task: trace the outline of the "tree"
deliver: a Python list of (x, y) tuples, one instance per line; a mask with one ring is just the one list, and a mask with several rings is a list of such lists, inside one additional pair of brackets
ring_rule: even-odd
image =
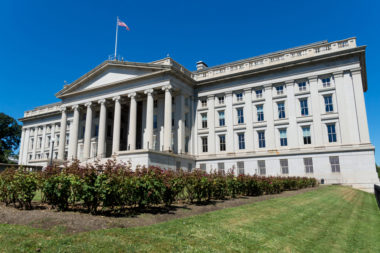
[(9, 157), (15, 155), (14, 152), (18, 147), (19, 145), (21, 134), (21, 127), (14, 118), (11, 117), (3, 113), (0, 113), (0, 163), (8, 163), (10, 162)]

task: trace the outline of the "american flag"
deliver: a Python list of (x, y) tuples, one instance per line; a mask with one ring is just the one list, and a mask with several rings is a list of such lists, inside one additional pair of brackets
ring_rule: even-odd
[(126, 25), (127, 24), (122, 21), (118, 19), (118, 23), (117, 21), (118, 26), (121, 26), (126, 28), (126, 30), (130, 31), (129, 27)]

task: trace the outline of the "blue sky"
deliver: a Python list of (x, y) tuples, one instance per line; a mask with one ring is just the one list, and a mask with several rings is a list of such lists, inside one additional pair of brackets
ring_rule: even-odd
[[(131, 31), (119, 31), (119, 54), (129, 61), (146, 62), (162, 58), (168, 54), (189, 69), (194, 70), (196, 61), (203, 60), (210, 66), (327, 39), (331, 41), (356, 36), (358, 45), (367, 45), (367, 56), (368, 92), (365, 94), (371, 139), (375, 146), (380, 145), (380, 134), (377, 130), (380, 123), (378, 115), (380, 86), (378, 83), (380, 79), (380, 23), (378, 17), (380, 9), (380, 1), (354, 1), (350, 0), (342, 1), (221, 1), (164, 1), (113, 1), (82, 1), (2, 0), (0, 6), (0, 111), (17, 118), (21, 117), (24, 111), (34, 107), (58, 101), (53, 95), (62, 88), (65, 80), (70, 83), (105, 60), (114, 52), (115, 20), (117, 15), (130, 27)], [(376, 160), (380, 164), (380, 152), (376, 153)]]

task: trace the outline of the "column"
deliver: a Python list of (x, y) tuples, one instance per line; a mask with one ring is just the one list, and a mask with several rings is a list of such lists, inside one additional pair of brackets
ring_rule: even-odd
[(84, 141), (84, 148), (83, 155), (83, 159), (86, 160), (90, 158), (91, 141), (92, 125), (92, 104), (93, 103), (89, 102), (84, 105), (87, 107), (85, 126)]
[(23, 148), (23, 152), (22, 152), (23, 154), (22, 163), (25, 164), (27, 163), (29, 147), (30, 132), (30, 128), (27, 128), (25, 134), (25, 138)]
[(68, 159), (77, 159), (78, 140), (79, 124), (79, 105), (75, 105), (72, 107), (73, 111), (73, 120), (70, 135), (69, 145), (69, 149), (68, 153), (69, 155)]
[(106, 131), (106, 100), (104, 99), (102, 99), (97, 102), (100, 104), (99, 129), (98, 134), (98, 158), (103, 158), (105, 157), (105, 153)]
[(112, 154), (116, 154), (120, 149), (120, 140), (121, 120), (121, 106), (120, 101), (121, 97), (119, 96), (117, 96), (112, 99), (115, 103), (114, 116), (113, 133), (112, 150)]
[(264, 86), (265, 93), (264, 114), (264, 119), (266, 119), (267, 124), (267, 128), (265, 133), (266, 141), (266, 149), (271, 150), (275, 149), (275, 134), (273, 108), (272, 89), (273, 89), (272, 84), (268, 84)]
[(164, 118), (164, 144), (163, 142), (164, 147), (164, 151), (170, 151), (171, 149), (171, 141), (172, 119), (172, 96), (171, 91), (172, 87), (171, 85), (167, 85), (162, 88), (165, 92), (165, 99)]
[(56, 141), (55, 138), (55, 124), (53, 123), (51, 127), (51, 141), (49, 147), (49, 154), (50, 158), (53, 157), (54, 159), (54, 142)]
[(345, 89), (349, 87), (345, 87), (343, 77), (343, 71), (340, 71), (338, 72), (333, 73), (336, 90), (336, 94), (337, 106), (339, 116), (340, 128), (341, 143), (344, 144), (350, 144), (352, 143), (350, 133), (352, 131), (352, 127), (348, 128), (348, 126), (351, 126), (348, 121), (348, 116), (347, 114), (348, 112), (345, 100), (349, 99), (345, 95)]
[(361, 144), (369, 144), (370, 142), (368, 126), (366, 110), (363, 86), (361, 73), (361, 69), (360, 68), (356, 68), (351, 70), (352, 79), (354, 91), (355, 99), (355, 103), (357, 110), (358, 121), (359, 127), (360, 140)]
[(208, 109), (207, 116), (209, 133), (208, 134), (208, 153), (211, 154), (215, 154), (216, 143), (215, 138), (215, 96), (213, 95), (209, 95), (207, 98), (208, 101), (207, 102)]
[(248, 151), (253, 151), (254, 149), (254, 143), (253, 124), (253, 119), (252, 100), (252, 90), (253, 89), (249, 88), (244, 90), (244, 94), (245, 104), (244, 109), (246, 128), (246, 137), (245, 135), (246, 149)]
[(356, 104), (351, 101), (355, 101), (355, 98), (354, 89), (350, 72), (344, 72), (343, 77), (343, 81), (345, 88), (345, 97), (346, 95), (345, 103), (345, 107), (347, 111), (348, 125), (349, 126), (351, 126), (350, 136), (353, 144), (359, 144), (360, 142), (360, 136), (359, 131), (358, 120), (357, 109), (355, 105)]
[(38, 132), (39, 128), (37, 125), (34, 129), (34, 137), (33, 144), (32, 155), (32, 159), (34, 160), (36, 159), (36, 155), (34, 154), (36, 154), (37, 144)]
[(147, 95), (147, 102), (146, 125), (146, 143), (144, 143), (144, 147), (149, 150), (152, 149), (153, 145), (153, 126), (154, 108), (153, 93), (153, 89), (149, 89), (144, 91), (145, 92), (143, 93)]
[(128, 146), (127, 150), (131, 150), (132, 151), (136, 149), (136, 127), (137, 113), (137, 109), (136, 94), (135, 92), (133, 93), (128, 94), (128, 96), (130, 99), (130, 110), (129, 117), (130, 115), (129, 121), (129, 125), (128, 142)]
[(233, 132), (234, 134), (233, 127), (233, 96), (232, 92), (226, 92), (225, 97), (226, 102), (225, 121), (227, 129), (226, 138), (226, 151), (229, 153), (234, 152), (234, 139)]
[(24, 141), (26, 132), (25, 128), (22, 128), (22, 132), (21, 136), (19, 153), (19, 159), (18, 164), (23, 164), (23, 159)]
[(323, 145), (326, 140), (324, 140), (323, 135), (323, 130), (327, 131), (325, 126), (322, 125), (321, 118), (320, 100), (321, 98), (318, 91), (318, 76), (314, 76), (309, 78), (311, 101), (308, 103), (311, 105), (312, 109), (313, 124), (314, 132), (314, 140), (315, 146), (323, 146)]
[(66, 107), (61, 107), (61, 111), (62, 115), (61, 114), (60, 132), (59, 140), (58, 155), (58, 159), (60, 160), (64, 160), (65, 147), (66, 137), (67, 120)]
[(41, 155), (42, 160), (45, 154), (45, 145), (46, 131), (46, 127), (48, 126), (44, 125), (43, 128), (42, 138), (41, 143), (41, 150), (40, 148), (41, 154)]
[(289, 125), (287, 131), (287, 133), (288, 145), (290, 149), (297, 148), (298, 144), (297, 124), (296, 117), (296, 103), (297, 101), (295, 96), (294, 85), (294, 80), (290, 80), (285, 82), (286, 87), (287, 91), (287, 102), (288, 108), (287, 113), (289, 120)]
[[(178, 117), (177, 116), (178, 120), (177, 139), (177, 153), (179, 153), (180, 154), (185, 152), (185, 110), (184, 112), (185, 102), (184, 95), (182, 94), (181, 93), (178, 97), (176, 106), (176, 110)], [(178, 109), (178, 113), (177, 111)]]

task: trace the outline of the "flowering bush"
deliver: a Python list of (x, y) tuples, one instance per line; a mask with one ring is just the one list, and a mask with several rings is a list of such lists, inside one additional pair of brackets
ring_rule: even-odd
[(134, 172), (125, 164), (120, 164), (113, 160), (109, 160), (106, 164), (98, 164), (82, 166), (76, 161), (63, 168), (48, 168), (42, 173), (26, 172), (19, 170), (6, 170), (0, 174), (0, 201), (8, 204), (18, 202), (20, 207), (30, 208), (32, 200), (37, 189), (40, 189), (46, 202), (60, 210), (66, 210), (71, 205), (81, 205), (92, 213), (96, 213), (100, 208), (113, 210), (118, 207), (122, 209), (133, 207), (143, 208), (148, 206), (164, 204), (168, 207), (177, 200), (192, 202), (208, 201), (212, 199), (224, 199), (228, 197), (247, 196), (257, 196), (265, 194), (276, 194), (286, 190), (293, 190), (308, 187), (314, 187), (317, 183), (316, 179), (303, 177), (267, 177), (244, 175), (235, 176), (233, 171), (229, 171), (226, 175), (222, 173), (209, 173), (199, 170), (188, 172), (165, 170), (155, 167), (138, 167)]

